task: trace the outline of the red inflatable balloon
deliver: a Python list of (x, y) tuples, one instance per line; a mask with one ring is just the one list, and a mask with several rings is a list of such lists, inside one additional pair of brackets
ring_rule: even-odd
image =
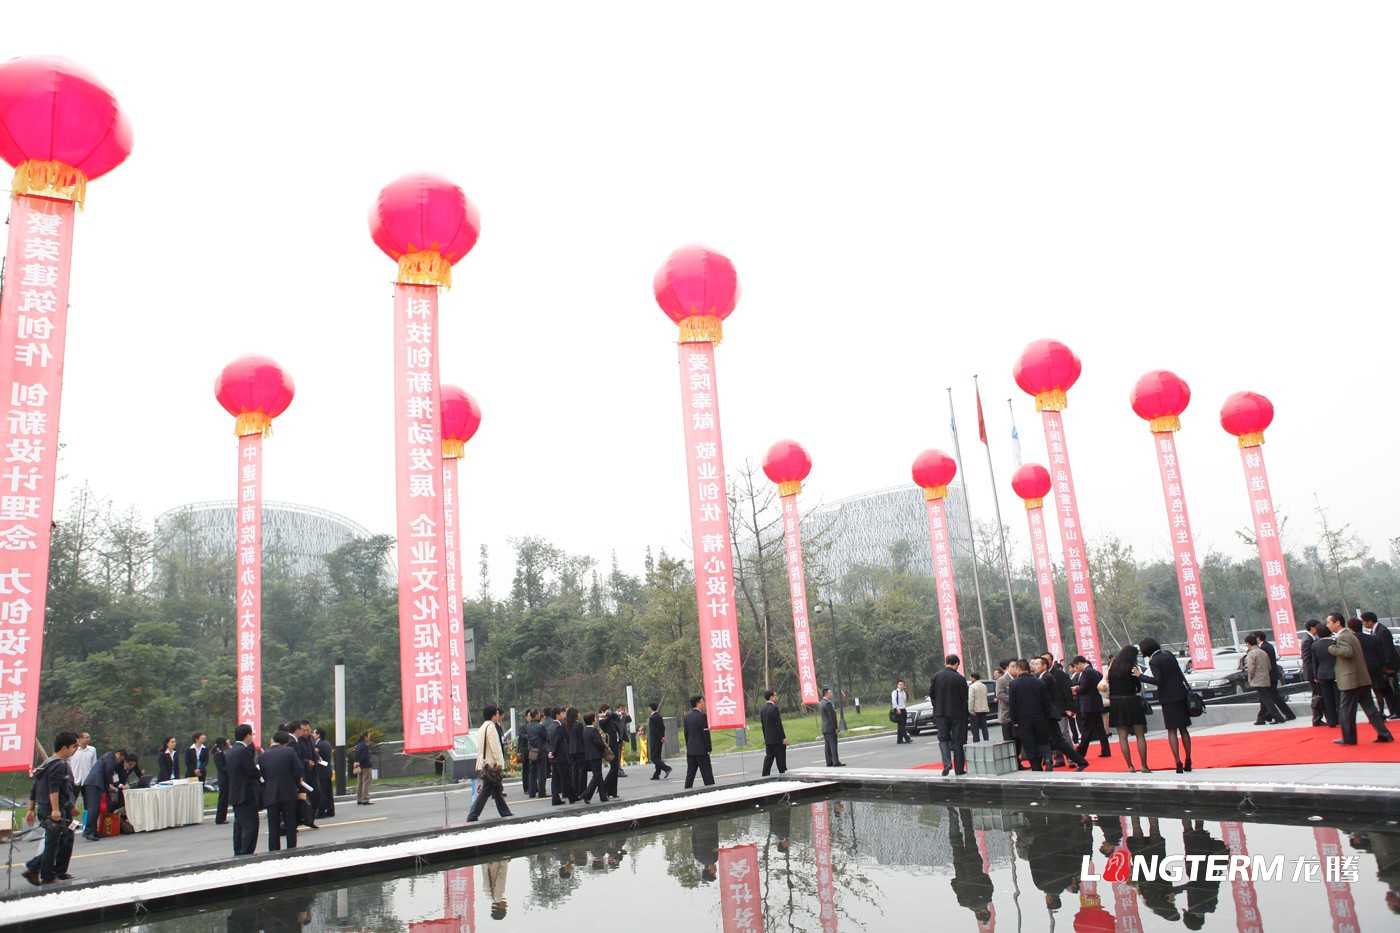
[(1273, 420), (1274, 408), (1269, 399), (1258, 393), (1243, 391), (1230, 395), (1222, 407), (1220, 417), (1221, 426), (1228, 433), (1240, 439), (1240, 446), (1256, 446), (1262, 442), (1262, 436)]
[(1136, 415), (1150, 422), (1152, 432), (1180, 429), (1179, 415), (1188, 407), (1191, 395), (1188, 384), (1176, 374), (1166, 370), (1156, 370), (1146, 374), (1139, 379), (1130, 395), (1130, 403)]
[(441, 426), (444, 456), (461, 457), (465, 443), (471, 439), (478, 430), (481, 419), (481, 410), (476, 400), (458, 386), (444, 385), (440, 388), (441, 398)]
[(33, 56), (14, 59), (0, 66), (0, 156), (17, 169), (16, 189), (33, 193), (55, 190), (81, 204), (87, 181), (106, 174), (125, 160), (132, 150), (132, 127), (109, 89), (83, 68), (59, 56)]
[(1016, 470), (1011, 477), (1011, 484), (1016, 494), (1024, 500), (1033, 500), (1042, 499), (1049, 494), (1052, 484), (1051, 477), (1047, 469), (1039, 464), (1031, 463), (1026, 463)]
[(653, 284), (656, 301), (669, 318), (681, 326), (681, 342), (718, 341), (722, 338), (722, 321), (732, 313), (740, 296), (740, 289), (735, 268), (726, 256), (700, 245), (690, 245), (674, 251), (655, 274)]
[(940, 489), (947, 486), (955, 477), (957, 470), (956, 461), (942, 450), (930, 449), (924, 451), (916, 457), (912, 470), (913, 481), (927, 491)]
[(450, 269), (476, 245), (480, 230), (479, 213), (460, 188), (444, 178), (424, 171), (403, 176), (382, 189), (370, 211), (369, 224), (374, 243), (391, 258), (400, 263), (400, 283), (450, 285)]
[(1036, 398), (1037, 410), (1050, 409), (1063, 410), (1066, 404), (1065, 394), (1077, 381), (1081, 373), (1082, 365), (1078, 357), (1062, 342), (1050, 338), (1031, 342), (1023, 351), (1013, 370), (1014, 379), (1022, 390)]
[(292, 379), (276, 362), (264, 356), (246, 355), (235, 360), (226, 366), (216, 380), (214, 387), (216, 398), (225, 410), (236, 417), (236, 430), (239, 435), (269, 432), (272, 419), (284, 412), (293, 400), (295, 389)]
[(767, 477), (774, 483), (779, 485), (781, 496), (800, 492), (800, 484), (810, 473), (812, 462), (810, 457), (803, 447), (794, 440), (780, 440), (770, 447), (764, 459), (762, 467)]

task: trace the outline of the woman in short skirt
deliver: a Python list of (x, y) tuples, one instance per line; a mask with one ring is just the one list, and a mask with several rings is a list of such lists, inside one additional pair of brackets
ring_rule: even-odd
[[(1191, 755), (1190, 717), (1188, 713), (1189, 686), (1174, 653), (1163, 649), (1155, 639), (1145, 638), (1139, 643), (1140, 655), (1146, 662), (1152, 677), (1143, 676), (1142, 680), (1157, 684), (1157, 698), (1177, 774), (1192, 770)], [(1184, 746), (1184, 763), (1181, 753)]]
[(1140, 651), (1136, 645), (1128, 645), (1121, 649), (1109, 666), (1107, 677), (1110, 702), (1110, 726), (1116, 728), (1119, 739), (1120, 749), (1130, 772), (1136, 772), (1130, 752), (1128, 737), (1130, 729), (1136, 736), (1142, 773), (1151, 773), (1147, 763), (1146, 723), (1144, 703), (1141, 693), (1141, 681), (1153, 682), (1150, 677), (1143, 677), (1136, 664)]

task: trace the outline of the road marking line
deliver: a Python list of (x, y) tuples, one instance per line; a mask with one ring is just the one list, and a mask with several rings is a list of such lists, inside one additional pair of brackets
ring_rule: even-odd
[[(79, 854), (75, 854), (70, 857), (75, 860), (82, 858), (97, 857), (125, 853), (130, 850), (124, 849), (120, 849), (101, 852), (96, 852)], [(27, 860), (14, 862), (7, 863), (6, 867), (18, 867), (26, 864)]]
[(342, 821), (334, 823), (329, 823), (321, 824), (321, 828), (326, 828), (353, 825), (381, 821), (387, 820), (389, 817), (377, 817), (375, 818), (369, 818), (351, 821)]

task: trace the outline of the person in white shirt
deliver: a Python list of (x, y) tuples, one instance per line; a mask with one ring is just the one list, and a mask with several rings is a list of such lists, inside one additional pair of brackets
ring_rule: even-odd
[(90, 746), (90, 733), (84, 732), (79, 735), (78, 749), (71, 758), (69, 762), (74, 777), (75, 785), (81, 786), (91, 768), (95, 765), (97, 758), (96, 749)]
[(976, 743), (985, 740), (989, 740), (987, 721), (990, 711), (987, 688), (986, 684), (982, 681), (979, 673), (973, 671), (969, 676), (969, 709), (971, 742)]
[(895, 723), (897, 727), (897, 744), (913, 742), (907, 733), (907, 692), (905, 682), (901, 679), (892, 693), (890, 702)]

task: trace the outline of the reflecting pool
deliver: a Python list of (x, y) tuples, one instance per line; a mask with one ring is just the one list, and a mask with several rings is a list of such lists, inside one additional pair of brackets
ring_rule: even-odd
[[(1204, 819), (1187, 810), (1170, 816), (1046, 804), (1017, 810), (956, 807), (920, 801), (846, 795), (814, 803), (783, 804), (641, 832), (611, 834), (408, 875), (373, 876), (155, 915), (144, 923), (83, 928), (165, 931), (352, 930), (458, 933), (481, 930), (582, 931), (628, 928), (691, 931), (979, 930), (983, 931), (1296, 930), (1362, 933), (1400, 928), (1400, 825), (1358, 822), (1336, 829), (1302, 818), (1295, 824), (1251, 822), (1224, 814)], [(1137, 876), (1114, 881), (1121, 871)]]

